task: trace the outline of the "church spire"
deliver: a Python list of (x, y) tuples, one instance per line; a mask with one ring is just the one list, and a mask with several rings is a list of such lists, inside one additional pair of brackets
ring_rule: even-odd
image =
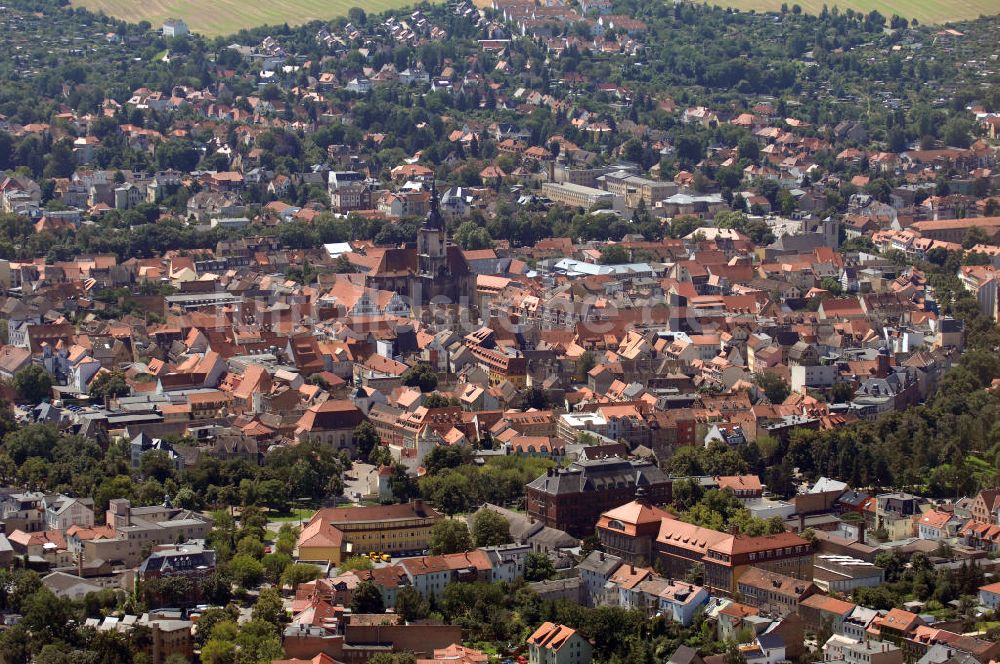
[(445, 226), (444, 221), (439, 209), (439, 203), (436, 186), (436, 177), (432, 182), (430, 208), (424, 223), (424, 228), (430, 230), (444, 230)]

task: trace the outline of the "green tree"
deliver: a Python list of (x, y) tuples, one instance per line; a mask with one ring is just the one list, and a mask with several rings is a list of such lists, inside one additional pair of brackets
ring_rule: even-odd
[(385, 609), (384, 602), (381, 593), (376, 585), (371, 580), (366, 580), (359, 584), (355, 589), (352, 595), (351, 606), (352, 612), (358, 614), (375, 614), (384, 613)]
[(947, 146), (959, 148), (968, 148), (971, 142), (972, 125), (969, 120), (959, 117), (953, 117), (946, 121), (941, 131), (941, 137)]
[(367, 664), (415, 664), (416, 660), (412, 653), (386, 653), (377, 653), (367, 660)]
[(151, 478), (161, 483), (173, 476), (174, 471), (174, 467), (167, 452), (163, 450), (154, 450), (145, 451), (140, 457), (140, 461), (139, 468), (141, 476), (145, 478)]
[(157, 146), (155, 157), (161, 170), (173, 169), (185, 173), (189, 172), (196, 167), (200, 158), (200, 151), (190, 141), (174, 139), (162, 142)]
[(467, 475), (453, 470), (449, 470), (437, 476), (426, 476), (420, 480), (420, 493), (427, 498), (439, 509), (449, 516), (468, 511), (473, 504), (475, 496), (472, 483)]
[(781, 404), (790, 395), (790, 389), (786, 382), (776, 374), (772, 372), (765, 371), (754, 374), (754, 379), (757, 384), (764, 392), (768, 400), (773, 404)]
[(257, 560), (261, 560), (263, 558), (265, 547), (262, 541), (254, 534), (248, 534), (239, 539), (236, 550), (238, 554), (246, 555), (252, 557)]
[(20, 624), (0, 632), (0, 650), (3, 654), (4, 664), (28, 664), (32, 661), (31, 636), (26, 625)]
[(68, 137), (59, 140), (54, 143), (48, 156), (44, 170), (44, 177), (49, 178), (66, 178), (71, 176), (76, 169), (76, 159), (73, 150), (73, 139)]
[(628, 251), (620, 244), (607, 244), (601, 250), (600, 263), (607, 265), (615, 265), (627, 263), (629, 259)]
[(418, 387), (420, 391), (425, 393), (434, 391), (437, 387), (438, 383), (438, 377), (430, 365), (424, 363), (420, 363), (415, 366), (408, 369), (402, 374), (402, 381), (404, 385), (411, 387)]
[(706, 222), (701, 218), (690, 216), (681, 216), (671, 220), (669, 227), (669, 231), (670, 237), (677, 239), (685, 237), (694, 231), (705, 226)]
[(747, 659), (735, 641), (729, 641), (726, 645), (725, 651), (723, 655), (723, 664), (747, 664)]
[(433, 449), (425, 456), (424, 465), (429, 475), (435, 475), (447, 469), (455, 469), (463, 466), (471, 461), (471, 455), (469, 451), (462, 447), (456, 446), (440, 446)]
[(33, 664), (76, 664), (83, 653), (79, 651), (75, 650), (64, 644), (45, 644), (33, 660)]
[(35, 404), (51, 396), (52, 378), (41, 365), (33, 364), (15, 373), (13, 377), (13, 386), (19, 399), (24, 402)]
[(967, 250), (979, 244), (987, 244), (989, 239), (981, 226), (971, 226), (966, 232), (962, 242), (962, 247)]
[(682, 479), (674, 482), (672, 489), (672, 495), (673, 503), (678, 509), (683, 510), (689, 509), (699, 502), (704, 493), (702, 486), (692, 479)]
[(133, 486), (132, 479), (127, 475), (119, 475), (103, 480), (97, 489), (95, 495), (96, 508), (100, 511), (106, 510), (111, 499), (118, 498), (131, 498), (133, 495)]
[(71, 635), (73, 628), (71, 623), (75, 618), (72, 605), (55, 596), (51, 591), (44, 587), (39, 589), (25, 599), (22, 606), (23, 622), (35, 638), (43, 642), (50, 642), (58, 640), (67, 640)]
[(487, 249), (493, 247), (493, 241), (487, 228), (472, 221), (465, 221), (455, 230), (454, 237), (455, 242), (465, 250), (474, 250)]
[(507, 519), (493, 510), (487, 509), (482, 509), (473, 516), (472, 523), (472, 535), (475, 546), (482, 547), (506, 544), (511, 543), (510, 525)]
[(119, 371), (102, 371), (93, 379), (88, 389), (88, 393), (91, 397), (102, 401), (108, 399), (124, 396), (130, 394), (130, 388), (126, 381), (124, 374)]
[(576, 368), (574, 376), (574, 380), (581, 382), (587, 381), (589, 372), (596, 366), (597, 361), (595, 356), (592, 351), (587, 350), (577, 359)]
[(408, 622), (416, 620), (421, 620), (427, 617), (430, 611), (429, 602), (421, 596), (419, 592), (411, 586), (407, 585), (400, 588), (396, 595), (395, 610), (403, 619)]
[(338, 567), (338, 571), (341, 573), (357, 570), (371, 570), (374, 566), (372, 560), (366, 555), (357, 555), (345, 559)]
[(759, 158), (760, 152), (759, 146), (756, 140), (752, 136), (747, 136), (739, 141), (738, 148), (738, 158), (742, 160), (746, 160), (753, 163), (757, 162)]
[(352, 439), (356, 446), (358, 458), (367, 459), (374, 447), (379, 444), (380, 440), (375, 426), (369, 421), (365, 420), (354, 429)]
[(198, 628), (195, 633), (195, 642), (196, 646), (201, 647), (208, 641), (212, 634), (216, 625), (220, 623), (227, 622), (234, 624), (239, 617), (239, 610), (237, 606), (233, 605), (228, 605), (222, 608), (210, 608), (203, 612), (199, 618), (198, 624)]
[(265, 577), (272, 583), (281, 583), (285, 571), (292, 563), (292, 557), (287, 553), (278, 551), (266, 555), (260, 560), (265, 570)]
[(286, 567), (282, 573), (281, 582), (282, 587), (288, 587), (293, 588), (302, 583), (306, 583), (320, 578), (322, 573), (319, 567), (310, 564), (302, 563), (293, 563)]
[(238, 554), (232, 558), (227, 565), (227, 570), (233, 579), (240, 587), (247, 588), (251, 588), (260, 584), (264, 577), (264, 568), (261, 562), (254, 557), (244, 554)]
[(284, 608), (281, 596), (275, 588), (264, 588), (260, 593), (252, 611), (252, 619), (265, 621), (274, 625), (279, 629), (290, 620)]
[(455, 402), (442, 394), (435, 392), (426, 396), (423, 402), (423, 406), (429, 409), (432, 408), (438, 408), (459, 405), (456, 399)]
[(205, 664), (235, 664), (237, 653), (237, 647), (234, 641), (212, 637), (202, 648), (200, 656), (201, 661)]
[(472, 537), (465, 522), (454, 519), (441, 519), (434, 524), (431, 531), (430, 542), (432, 554), (447, 554), (463, 552), (472, 549)]
[(837, 382), (832, 386), (830, 399), (834, 403), (845, 403), (851, 401), (854, 396), (854, 389), (850, 383), (842, 382)]
[(830, 292), (835, 295), (840, 295), (842, 292), (842, 286), (840, 280), (834, 277), (828, 276), (822, 278), (820, 284), (821, 288)]
[(532, 385), (523, 391), (522, 396), (522, 408), (526, 410), (532, 409), (539, 410), (546, 410), (550, 405), (548, 393), (540, 385)]
[(551, 579), (556, 576), (556, 570), (551, 560), (546, 554), (538, 552), (530, 552), (525, 561), (525, 568), (524, 579), (529, 582), (542, 581)]

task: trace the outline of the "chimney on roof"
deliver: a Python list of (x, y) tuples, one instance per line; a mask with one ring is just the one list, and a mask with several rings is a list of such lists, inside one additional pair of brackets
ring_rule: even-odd
[(634, 575), (635, 573), (635, 568), (634, 564), (630, 564), (630, 575)]

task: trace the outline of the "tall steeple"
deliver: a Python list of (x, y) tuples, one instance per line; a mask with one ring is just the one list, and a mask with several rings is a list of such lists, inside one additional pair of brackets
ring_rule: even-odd
[(431, 192), (430, 208), (424, 222), (424, 229), (440, 231), (445, 229), (445, 224), (439, 209), (439, 201), (436, 188), (436, 179), (432, 181)]
[(417, 238), (417, 248), (420, 272), (424, 274), (443, 278), (446, 264), (447, 242), (446, 225), (439, 209), (436, 185), (433, 181), (431, 195), (430, 208), (422, 226), (418, 231)]

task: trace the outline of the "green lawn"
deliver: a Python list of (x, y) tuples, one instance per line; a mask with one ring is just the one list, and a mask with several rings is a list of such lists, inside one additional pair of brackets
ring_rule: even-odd
[(308, 521), (317, 510), (300, 508), (298, 509), (294, 509), (290, 514), (280, 515), (276, 513), (270, 512), (266, 515), (269, 522), (293, 522)]
[(710, 0), (711, 4), (734, 7), (741, 10), (778, 11), (785, 2), (790, 7), (797, 3), (805, 12), (819, 13), (825, 3), (830, 9), (835, 5), (840, 7), (841, 11), (852, 9), (866, 13), (876, 9), (888, 19), (895, 14), (911, 19), (915, 18), (922, 24), (933, 24), (977, 18), (981, 15), (990, 15), (1000, 13), (1000, 2), (995, 0), (752, 0)]
[(325, 20), (344, 15), (353, 7), (362, 7), (367, 13), (376, 13), (413, 4), (412, 0), (295, 0), (164, 0), (72, 0), (71, 4), (134, 22), (147, 20), (157, 29), (166, 18), (182, 18), (188, 25), (191, 31), (208, 36), (229, 35), (245, 28), (286, 23), (296, 25), (315, 20)]

